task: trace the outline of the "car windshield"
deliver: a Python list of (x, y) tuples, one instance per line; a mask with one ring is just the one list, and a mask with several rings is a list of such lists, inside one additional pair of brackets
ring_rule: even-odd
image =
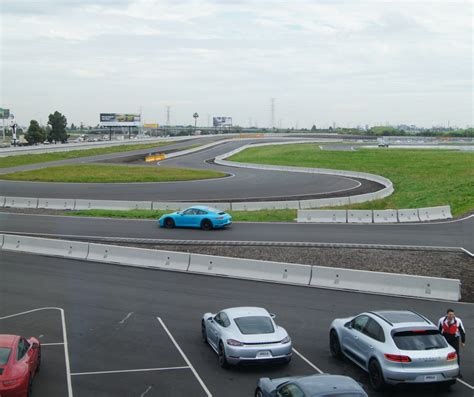
[(273, 333), (274, 331), (273, 323), (269, 317), (261, 316), (249, 316), (247, 317), (242, 317), (234, 319), (234, 320), (242, 334), (264, 334)]
[(8, 361), (11, 351), (11, 349), (10, 348), (6, 348), (0, 347), (0, 365), (5, 365)]
[(393, 336), (394, 341), (397, 347), (402, 350), (424, 350), (441, 349), (447, 347), (447, 343), (444, 337), (440, 334), (438, 330), (416, 330), (410, 331), (396, 332)]

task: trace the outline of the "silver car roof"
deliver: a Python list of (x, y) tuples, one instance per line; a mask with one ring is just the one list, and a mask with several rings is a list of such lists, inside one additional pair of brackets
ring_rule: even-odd
[(407, 310), (380, 310), (374, 311), (367, 312), (375, 317), (381, 322), (392, 327), (398, 327), (402, 324), (406, 325), (427, 326), (427, 325), (431, 326), (435, 325), (429, 320), (420, 314), (413, 311)]

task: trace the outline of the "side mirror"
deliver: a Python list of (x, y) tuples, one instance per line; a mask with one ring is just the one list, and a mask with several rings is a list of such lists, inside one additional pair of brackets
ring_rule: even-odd
[(33, 343), (31, 348), (34, 349), (38, 349), (39, 348), (39, 344), (35, 342), (36, 343)]
[(214, 320), (212, 316), (210, 317), (208, 317), (207, 320), (211, 322), (215, 321)]
[(276, 318), (276, 314), (272, 313), (269, 313), (271, 318), (274, 319)]
[(352, 328), (351, 321), (350, 321), (346, 323), (345, 322), (344, 327), (351, 329)]

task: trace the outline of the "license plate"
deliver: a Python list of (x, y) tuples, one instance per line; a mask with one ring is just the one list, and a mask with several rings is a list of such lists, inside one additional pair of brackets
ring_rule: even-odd
[(437, 380), (437, 375), (427, 375), (425, 376), (424, 377), (424, 381), (427, 382), (432, 382)]
[(259, 351), (257, 354), (257, 358), (266, 358), (271, 357), (271, 352), (269, 351)]

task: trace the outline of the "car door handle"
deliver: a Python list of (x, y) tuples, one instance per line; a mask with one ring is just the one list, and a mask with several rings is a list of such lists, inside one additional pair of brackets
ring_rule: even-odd
[(359, 339), (360, 338), (356, 335), (353, 335), (354, 340), (355, 339)]
[(371, 349), (375, 348), (371, 345), (369, 345), (367, 346)]

